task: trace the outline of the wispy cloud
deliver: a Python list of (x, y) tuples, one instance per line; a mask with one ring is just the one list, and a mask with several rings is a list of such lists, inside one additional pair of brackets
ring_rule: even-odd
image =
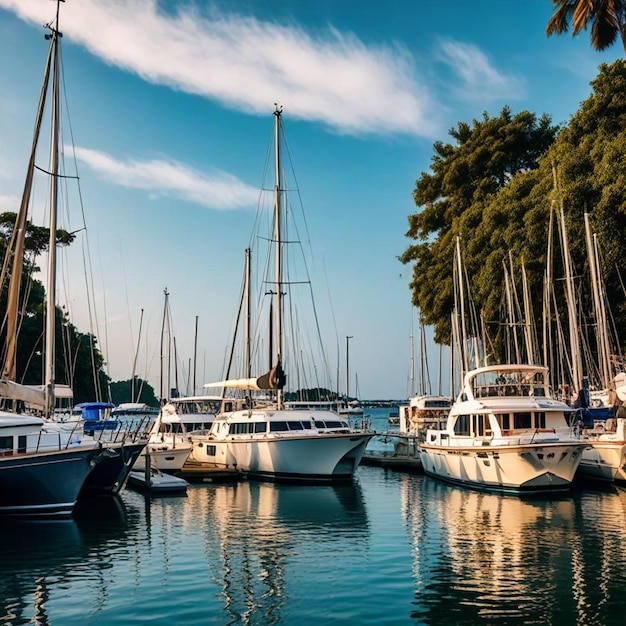
[(524, 99), (526, 95), (526, 85), (523, 79), (513, 76), (508, 76), (497, 70), (485, 53), (475, 45), (465, 43), (448, 39), (442, 39), (439, 43), (439, 48), (436, 56), (438, 60), (449, 66), (453, 73), (458, 79), (453, 90), (458, 98), (474, 101), (488, 102), (501, 99)]
[(132, 160), (122, 162), (105, 153), (76, 146), (74, 152), (77, 158), (104, 179), (126, 187), (147, 190), (155, 196), (175, 197), (196, 203), (212, 209), (225, 210), (256, 207), (259, 196), (259, 190), (247, 185), (232, 175), (219, 170), (213, 171), (211, 175), (206, 175), (178, 162), (167, 160), (138, 161)]
[[(263, 115), (275, 101), (284, 104), (291, 117), (320, 122), (343, 134), (400, 133), (431, 137), (440, 127), (440, 108), (418, 75), (414, 57), (400, 44), (368, 46), (353, 34), (340, 32), (332, 27), (312, 33), (294, 25), (281, 25), (235, 14), (220, 13), (215, 7), (203, 11), (187, 4), (172, 15), (161, 11), (156, 0), (81, 0), (62, 6), (61, 29), (73, 42), (80, 43), (107, 63), (137, 74), (149, 81), (213, 99), (230, 108)], [(0, 0), (0, 6), (13, 11), (22, 19), (39, 24), (52, 17), (55, 5), (37, 0)]]

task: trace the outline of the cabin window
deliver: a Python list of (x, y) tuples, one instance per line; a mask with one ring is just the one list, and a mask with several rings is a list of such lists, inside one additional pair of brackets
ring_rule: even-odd
[(340, 428), (344, 426), (341, 422), (335, 421), (326, 421), (326, 428)]
[(265, 433), (266, 431), (266, 423), (264, 422), (255, 422), (254, 425), (254, 432), (257, 433)]
[(312, 424), (310, 420), (304, 420), (302, 423), (303, 428), (306, 429), (312, 429)]
[(25, 435), (21, 435), (19, 436), (18, 437), (18, 452), (23, 453), (27, 452), (27, 438)]
[(0, 455), (5, 454), (9, 454), (13, 452), (13, 436), (5, 436), (0, 438)]
[(303, 429), (302, 423), (298, 421), (290, 421), (289, 423), (288, 421), (289, 429), (293, 431), (298, 431)]
[(457, 418), (454, 427), (454, 431), (456, 435), (469, 435), (469, 415), (462, 415)]
[(275, 432), (288, 431), (289, 427), (288, 422), (270, 422), (270, 432)]
[(513, 413), (514, 425), (514, 429), (529, 429), (532, 427), (531, 418), (531, 412), (522, 412), (518, 413)]
[(545, 412), (538, 412), (536, 413), (535, 414), (535, 428), (545, 429), (546, 425), (546, 417)]
[(472, 417), (474, 428), (474, 436), (480, 437), (484, 436), (484, 431), (485, 431), (484, 427), (485, 415), (474, 415)]
[(498, 421), (500, 425), (501, 430), (505, 431), (506, 430), (510, 430), (511, 426), (510, 425), (510, 414), (506, 413), (504, 413), (497, 416)]
[(206, 454), (209, 456), (216, 456), (216, 446), (214, 445), (207, 445), (206, 448)]
[(315, 419), (315, 425), (317, 429), (322, 429), (326, 428), (326, 425), (324, 421), (319, 419)]

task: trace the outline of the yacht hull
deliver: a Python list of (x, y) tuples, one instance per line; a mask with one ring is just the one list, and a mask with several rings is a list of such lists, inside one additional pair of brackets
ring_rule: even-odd
[(578, 470), (580, 477), (587, 479), (609, 482), (618, 482), (622, 483), (626, 482), (626, 441), (592, 441), (590, 447), (583, 452), (579, 470)]
[(313, 436), (286, 436), (266, 437), (262, 439), (204, 440), (192, 437), (194, 444), (193, 458), (203, 463), (214, 463), (217, 467), (234, 468), (249, 477), (264, 480), (302, 482), (338, 482), (351, 480), (360, 462), (366, 447), (373, 435), (368, 433), (340, 434), (321, 434)]
[[(160, 445), (149, 444), (150, 463), (154, 467), (163, 472), (169, 473), (181, 471), (191, 451), (191, 444), (182, 444), (178, 447), (174, 448), (159, 446)], [(135, 470), (144, 470), (146, 457), (145, 450), (139, 456), (133, 468)]]
[(146, 441), (141, 443), (110, 444), (104, 448), (104, 457), (93, 469), (89, 474), (80, 492), (79, 497), (84, 497), (93, 495), (108, 494), (117, 495), (124, 487), (128, 479), (131, 469), (146, 446)]
[(491, 491), (531, 494), (535, 493), (560, 492), (569, 490), (581, 460), (582, 452), (589, 444), (580, 442), (562, 442), (514, 446), (468, 447), (420, 445), (420, 454), (424, 471), (428, 475), (450, 482), (468, 487)]
[(64, 518), (70, 517), (79, 494), (86, 480), (96, 463), (101, 452), (96, 449), (83, 448), (41, 453), (15, 454), (8, 456), (0, 456), (0, 514), (6, 516)]

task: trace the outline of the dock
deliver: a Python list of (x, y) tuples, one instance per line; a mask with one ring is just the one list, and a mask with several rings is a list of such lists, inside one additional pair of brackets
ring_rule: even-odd
[(373, 466), (402, 471), (419, 472), (423, 471), (421, 460), (418, 456), (396, 454), (392, 452), (383, 452), (371, 451), (365, 453), (362, 458), (360, 465), (367, 466)]
[(180, 471), (175, 472), (174, 475), (191, 483), (216, 483), (235, 482), (241, 479), (242, 476), (240, 472), (231, 468), (225, 468), (212, 463), (206, 463), (187, 460)]

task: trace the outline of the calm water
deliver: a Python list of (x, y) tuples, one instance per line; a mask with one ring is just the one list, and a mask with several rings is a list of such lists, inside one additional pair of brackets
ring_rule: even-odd
[(555, 500), (503, 497), (462, 490), (424, 477), (362, 466), (353, 485), (338, 487), (308, 487), (245, 482), (233, 485), (193, 486), (186, 497), (149, 499), (127, 490), (120, 500), (104, 498), (78, 510), (74, 522), (1, 523), (0, 578), (0, 623), (23, 624), (290, 624), (465, 624), (488, 623), (569, 624), (625, 624), (626, 608), (626, 491), (578, 491)]

